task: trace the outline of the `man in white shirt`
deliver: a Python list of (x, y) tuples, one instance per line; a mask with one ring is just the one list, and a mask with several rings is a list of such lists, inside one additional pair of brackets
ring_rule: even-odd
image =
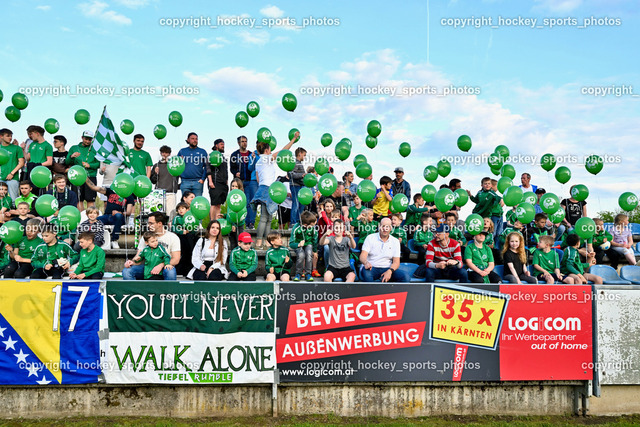
[(378, 233), (369, 235), (364, 241), (360, 255), (360, 261), (362, 265), (360, 272), (362, 281), (367, 282), (373, 282), (379, 279), (383, 282), (410, 282), (411, 277), (403, 271), (398, 271), (400, 264), (400, 243), (398, 239), (390, 235), (392, 227), (390, 218), (383, 218), (380, 223)]
[[(152, 269), (152, 274), (162, 274), (165, 280), (177, 280), (176, 267), (180, 261), (181, 253), (180, 241), (177, 235), (167, 230), (168, 216), (161, 212), (155, 212), (149, 215), (148, 222), (148, 230), (157, 234), (159, 244), (163, 246), (171, 256), (170, 265), (175, 267), (169, 270), (161, 268)], [(142, 280), (144, 275), (144, 263), (139, 265), (134, 265), (132, 260), (126, 260), (123, 271), (123, 280)], [(146, 247), (145, 241), (141, 240), (138, 248), (137, 255)]]

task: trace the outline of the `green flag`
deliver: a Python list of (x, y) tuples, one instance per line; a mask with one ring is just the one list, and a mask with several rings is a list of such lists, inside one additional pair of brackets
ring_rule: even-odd
[(130, 167), (129, 156), (129, 147), (119, 137), (108, 114), (105, 106), (104, 110), (97, 129), (95, 135), (92, 145), (92, 150), (95, 154), (95, 158), (107, 164), (123, 165), (126, 169)]

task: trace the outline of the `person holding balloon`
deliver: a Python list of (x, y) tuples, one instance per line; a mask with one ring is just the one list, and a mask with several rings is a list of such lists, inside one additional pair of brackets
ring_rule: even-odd
[(560, 206), (565, 212), (565, 217), (562, 222), (562, 224), (569, 229), (572, 229), (577, 221), (579, 219), (587, 216), (587, 200), (578, 200), (574, 198), (574, 193), (578, 187), (577, 185), (573, 185), (570, 189), (570, 197), (562, 200)]
[(290, 222), (292, 227), (300, 221), (300, 215), (302, 206), (298, 200), (298, 196), (300, 189), (304, 187), (303, 177), (304, 178), (305, 173), (306, 175), (303, 163), (305, 159), (307, 152), (304, 148), (298, 147), (295, 151), (295, 168), (287, 174), (290, 180), (290, 187), (292, 204), (291, 215), (291, 220)]
[(180, 149), (177, 155), (183, 158), (185, 166), (184, 170), (180, 176), (181, 179), (180, 188), (183, 194), (188, 191), (193, 193), (196, 196), (202, 196), (204, 182), (207, 178), (207, 155), (206, 151), (198, 146), (198, 135), (194, 132), (190, 132), (187, 137), (186, 141), (189, 146)]
[(229, 189), (228, 184), (228, 165), (224, 155), (225, 143), (223, 139), (216, 139), (212, 148), (213, 151), (210, 156), (207, 165), (207, 177), (209, 185), (210, 205), (210, 220), (217, 220), (221, 209), (221, 205), (225, 203)]
[(33, 271), (32, 261), (34, 250), (41, 244), (45, 242), (38, 236), (42, 222), (40, 219), (32, 219), (27, 222), (25, 229), (25, 234), (19, 242), (13, 248), (13, 258), (11, 262), (5, 269), (4, 274), (4, 278), (12, 278), (21, 279), (29, 277)]
[(169, 171), (169, 165), (168, 160), (171, 155), (172, 148), (164, 144), (160, 149), (160, 159), (152, 168), (150, 178), (151, 182), (155, 185), (155, 189), (165, 190), (165, 200), (166, 202), (165, 211), (169, 216), (173, 215), (174, 210), (176, 210), (176, 194), (179, 188), (178, 182), (179, 180), (178, 176), (173, 176)]
[(199, 239), (194, 246), (194, 250), (191, 257), (193, 267), (187, 276), (196, 280), (202, 280), (219, 281), (224, 280), (230, 275), (226, 269), (225, 264), (227, 260), (229, 251), (227, 240), (222, 236), (220, 223), (216, 220), (209, 222), (204, 236)]
[(98, 187), (91, 181), (87, 179), (86, 183), (89, 187), (91, 189), (97, 193), (104, 194), (107, 198), (104, 210), (104, 214), (98, 218), (104, 225), (111, 225), (114, 227), (111, 233), (111, 241), (112, 249), (119, 249), (118, 241), (122, 227), (125, 223), (125, 219), (124, 214), (127, 204), (134, 203), (134, 196), (123, 197), (110, 188)]
[(380, 177), (380, 188), (377, 189), (373, 204), (374, 219), (378, 221), (388, 216), (390, 203), (393, 199), (392, 184), (393, 182), (390, 177), (386, 176)]
[(53, 145), (54, 149), (53, 156), (53, 163), (51, 167), (52, 174), (62, 174), (67, 176), (67, 172), (69, 168), (66, 164), (66, 159), (68, 152), (66, 149), (67, 138), (62, 135), (55, 135), (53, 139)]
[(34, 269), (31, 275), (31, 279), (44, 279), (51, 277), (54, 279), (61, 279), (67, 272), (70, 266), (78, 262), (79, 255), (69, 244), (58, 240), (55, 225), (49, 224), (44, 226), (42, 233), (43, 244), (35, 248), (32, 259), (32, 265)]
[(19, 194), (19, 173), (25, 164), (24, 154), (22, 149), (17, 144), (18, 140), (12, 139), (13, 135), (12, 131), (6, 128), (0, 129), (0, 136), (1, 146), (7, 153), (7, 158), (4, 163), (0, 162), (0, 181), (6, 183), (8, 187), (9, 196), (13, 199), (17, 198)]
[[(89, 131), (84, 131), (82, 135), (82, 141), (70, 148), (65, 161), (65, 164), (70, 167), (77, 165), (83, 167), (86, 171), (87, 177), (87, 181), (91, 181), (95, 185), (97, 185), (97, 173), (100, 163), (95, 157), (95, 150), (92, 150), (93, 132)], [(78, 197), (77, 207), (81, 212), (85, 209), (84, 202), (88, 208), (95, 206), (96, 192), (92, 190), (86, 183), (73, 187)]]
[(467, 190), (470, 200), (476, 204), (472, 211), (472, 212), (480, 215), (484, 218), (490, 217), (494, 223), (495, 233), (494, 237), (496, 237), (502, 233), (502, 216), (500, 213), (499, 221), (497, 216), (493, 217), (499, 207), (501, 213), (502, 209), (500, 206), (501, 198), (492, 188), (491, 178), (485, 176), (481, 181), (481, 190), (474, 196)]
[(67, 185), (67, 180), (66, 176), (59, 174), (61, 175), (55, 175), (53, 180), (54, 184), (54, 188), (46, 192), (45, 194), (53, 195), (57, 201), (59, 209), (65, 206), (79, 206), (78, 197), (74, 191), (70, 189)]
[(628, 215), (620, 213), (614, 219), (614, 226), (611, 231), (613, 239), (611, 245), (611, 249), (620, 255), (625, 257), (629, 265), (635, 265), (636, 261), (634, 252), (632, 247), (633, 245), (633, 239), (629, 224)]
[[(50, 143), (44, 139), (45, 130), (40, 126), (32, 125), (27, 128), (27, 130), (29, 137), (33, 142), (29, 145), (27, 155), (26, 153), (27, 169), (27, 175), (31, 180), (31, 171), (37, 166), (42, 165), (40, 166), (50, 167), (53, 163), (53, 148)], [(38, 188), (37, 195), (42, 194), (43, 190)]]

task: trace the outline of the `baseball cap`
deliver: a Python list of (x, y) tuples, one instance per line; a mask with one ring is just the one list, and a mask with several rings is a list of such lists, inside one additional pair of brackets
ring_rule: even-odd
[(485, 230), (483, 230), (478, 234), (482, 234), (485, 235), (485, 236), (490, 234), (490, 232)]
[(238, 240), (239, 242), (248, 243), (252, 243), (253, 241), (250, 234), (247, 232), (243, 232), (238, 236)]
[(448, 233), (449, 231), (449, 226), (444, 224), (441, 224), (437, 226), (435, 230), (436, 233)]
[(85, 137), (93, 139), (94, 137), (94, 136), (93, 132), (87, 130), (83, 132), (82, 137)]
[(396, 170), (395, 168), (394, 173), (399, 172), (400, 172), (404, 173), (404, 169), (401, 167), (396, 167)]

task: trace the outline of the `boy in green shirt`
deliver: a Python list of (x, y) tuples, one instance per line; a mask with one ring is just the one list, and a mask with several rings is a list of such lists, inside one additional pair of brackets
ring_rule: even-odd
[(34, 270), (30, 277), (33, 279), (45, 279), (51, 276), (54, 279), (61, 279), (71, 265), (75, 264), (78, 260), (78, 255), (66, 242), (58, 241), (54, 226), (49, 224), (44, 227), (42, 234), (42, 238), (44, 243), (35, 248), (32, 259), (32, 263)]
[(415, 232), (419, 227), (421, 223), (421, 218), (423, 214), (429, 212), (430, 207), (425, 205), (424, 199), (420, 193), (416, 193), (413, 197), (414, 204), (408, 206), (405, 222), (405, 226), (408, 231), (408, 237), (414, 237)]
[(11, 278), (22, 279), (27, 277), (33, 272), (32, 261), (33, 254), (36, 248), (44, 242), (38, 236), (42, 222), (40, 219), (32, 219), (27, 222), (25, 229), (25, 234), (19, 243), (12, 248), (13, 254), (13, 259), (9, 265), (5, 270), (4, 275), (5, 278)]
[(449, 238), (458, 242), (462, 248), (467, 244), (466, 240), (463, 232), (461, 228), (457, 226), (457, 215), (453, 212), (447, 212), (445, 215), (446, 226), (447, 225), (449, 229)]
[(533, 256), (533, 267), (537, 274), (536, 276), (539, 281), (543, 281), (548, 284), (553, 284), (557, 281), (568, 284), (574, 284), (574, 279), (561, 273), (560, 268), (560, 263), (558, 253), (552, 249), (554, 242), (554, 237), (546, 235), (543, 235), (539, 237), (538, 247)]
[(305, 280), (309, 281), (313, 281), (311, 274), (314, 256), (318, 251), (318, 232), (316, 226), (316, 218), (314, 214), (309, 211), (304, 211), (301, 215), (300, 221), (292, 230), (289, 243), (289, 247), (295, 250), (297, 255), (296, 264), (296, 275), (293, 280), (300, 281), (303, 275)]
[(355, 235), (357, 232), (359, 240), (358, 243), (358, 247), (361, 247), (365, 240), (368, 235), (376, 233), (378, 228), (378, 222), (374, 220), (374, 214), (372, 209), (364, 209), (357, 218), (353, 221), (351, 225), (355, 228)]
[(77, 279), (81, 280), (86, 279), (98, 280), (102, 279), (105, 267), (105, 253), (103, 249), (95, 245), (94, 242), (95, 237), (93, 232), (84, 232), (79, 235), (78, 242), (82, 248), (78, 265), (74, 272), (70, 273), (70, 279)]
[[(33, 141), (28, 147), (28, 151), (26, 155), (27, 167), (27, 176), (30, 176), (31, 171), (37, 166), (51, 167), (53, 164), (53, 148), (51, 144), (44, 139), (45, 130), (40, 126), (32, 125), (27, 128), (28, 137)], [(38, 188), (36, 192), (38, 196), (44, 193), (44, 189)]]
[(426, 260), (426, 251), (429, 244), (434, 238), (433, 231), (432, 233), (433, 225), (433, 218), (427, 213), (423, 213), (421, 220), (421, 225), (416, 231), (414, 238), (415, 247), (417, 248), (418, 252), (418, 264), (423, 264)]
[(5, 181), (8, 186), (9, 195), (12, 200), (19, 196), (19, 173), (25, 163), (24, 154), (22, 148), (18, 145), (16, 140), (12, 140), (13, 134), (11, 130), (4, 128), (0, 130), (0, 139), (3, 149), (7, 151), (8, 155), (8, 162), (0, 166), (0, 181)]
[(251, 246), (253, 241), (249, 233), (243, 232), (238, 237), (238, 246), (232, 251), (230, 256), (229, 265), (231, 272), (229, 278), (230, 281), (255, 281), (256, 279), (255, 271), (258, 264), (257, 252)]
[(360, 197), (354, 193), (352, 197), (355, 206), (350, 207), (348, 211), (349, 213), (348, 218), (351, 226), (357, 229), (358, 225), (358, 221), (357, 219), (365, 208), (362, 204)]
[(475, 235), (473, 241), (468, 244), (465, 250), (463, 258), (467, 266), (469, 281), (473, 283), (502, 283), (502, 280), (498, 274), (493, 271), (494, 267), (494, 260), (491, 248), (484, 244), (486, 236), (490, 233), (483, 230), (479, 234)]
[[(3, 223), (11, 217), (8, 214), (12, 207), (12, 203), (13, 203), (11, 198), (8, 194), (8, 186), (6, 182), (0, 182), (0, 223)], [(5, 214), (8, 216), (5, 219)]]
[(163, 280), (162, 268), (169, 270), (174, 267), (170, 264), (171, 257), (163, 246), (159, 245), (159, 242), (157, 236), (154, 232), (146, 231), (143, 236), (146, 245), (142, 251), (136, 256), (132, 260), (134, 264), (138, 265), (144, 262), (144, 280)]
[(23, 202), (28, 204), (28, 214), (30, 218), (35, 217), (35, 202), (38, 197), (31, 193), (32, 189), (31, 183), (26, 180), (20, 182), (19, 186), (20, 196), (13, 200), (13, 209), (8, 212), (11, 216), (19, 215), (17, 208), (19, 204)]
[(401, 261), (408, 262), (411, 252), (406, 244), (408, 244), (407, 233), (405, 229), (402, 225), (403, 218), (401, 213), (395, 213), (391, 215), (392, 227), (391, 236), (396, 237), (400, 241), (401, 251)]
[(576, 234), (569, 234), (566, 239), (567, 247), (564, 252), (564, 255), (561, 264), (561, 272), (572, 278), (576, 284), (587, 284), (589, 280), (596, 284), (603, 284), (603, 279), (599, 276), (586, 272), (590, 268), (590, 264), (581, 262), (579, 251), (580, 243), (580, 237)]
[[(611, 233), (604, 228), (604, 221), (600, 218), (593, 218), (596, 225), (596, 231), (592, 239), (592, 248), (595, 253), (595, 260), (596, 264), (602, 264), (603, 262), (604, 255), (607, 254), (610, 260), (618, 254), (614, 251), (610, 251), (611, 243), (613, 240)], [(614, 264), (612, 260), (612, 265)]]
[(282, 237), (277, 231), (273, 231), (267, 236), (267, 240), (272, 247), (266, 252), (265, 265), (267, 272), (266, 281), (276, 281), (274, 280), (286, 281), (290, 281), (290, 271), (292, 264), (288, 248), (283, 247)]
[(472, 212), (480, 215), (484, 218), (492, 216), (495, 207), (499, 205), (501, 198), (492, 189), (491, 177), (486, 177), (481, 180), (482, 189), (474, 197), (469, 191), (470, 200), (476, 204)]
[(188, 205), (183, 202), (179, 202), (176, 207), (176, 215), (172, 222), (172, 232), (178, 235), (187, 234), (188, 232), (184, 225), (184, 216), (188, 210)]

